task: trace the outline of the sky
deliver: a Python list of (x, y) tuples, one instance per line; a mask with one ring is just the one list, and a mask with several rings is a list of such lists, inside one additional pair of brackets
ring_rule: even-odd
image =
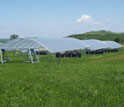
[(124, 0), (0, 0), (0, 38), (9, 38), (11, 34), (16, 34), (20, 36), (18, 37), (64, 37), (73, 34), (85, 33), (85, 32), (97, 30), (106, 30), (116, 32), (124, 32)]

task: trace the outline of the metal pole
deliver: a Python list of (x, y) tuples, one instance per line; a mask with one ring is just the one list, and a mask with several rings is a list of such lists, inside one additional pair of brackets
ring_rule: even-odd
[(4, 62), (4, 54), (5, 52), (3, 51), (2, 53), (3, 59)]
[(22, 49), (21, 51), (20, 49), (21, 53), (21, 62), (23, 58), (23, 56)]
[(3, 65), (3, 60), (2, 51), (0, 49), (1, 58), (1, 62)]
[(40, 62), (39, 59), (39, 58), (36, 53), (34, 49), (33, 48), (34, 54), (38, 62)]
[(10, 59), (8, 55), (6, 50), (5, 49), (6, 58), (7, 56), (7, 61), (11, 62), (10, 61)]
[(31, 49), (30, 48), (29, 52), (31, 59), (31, 63), (34, 63), (33, 60)]
[(26, 62), (29, 51), (29, 48), (26, 53), (26, 54), (24, 62)]
[(14, 58), (14, 62), (15, 62), (15, 58), (16, 54), (15, 56), (16, 50), (14, 50), (14, 56), (13, 54)]

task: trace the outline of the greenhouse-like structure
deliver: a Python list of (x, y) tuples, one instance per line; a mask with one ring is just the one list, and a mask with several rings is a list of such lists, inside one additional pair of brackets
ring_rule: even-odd
[(0, 43), (0, 47), (2, 44), (4, 43)]
[[(33, 63), (35, 62), (39, 62), (39, 59), (37, 55), (36, 54), (36, 50), (49, 51), (49, 53), (53, 53), (62, 52), (78, 50), (95, 50), (111, 48), (111, 49), (120, 48), (123, 46), (113, 41), (102, 41), (93, 39), (89, 40), (80, 40), (72, 38), (45, 38), (35, 37), (33, 38), (22, 38), (14, 39), (2, 44), (0, 44), (1, 63), (3, 63), (7, 61), (10, 61), (10, 59), (7, 53), (9, 51), (16, 51), (14, 50), (26, 51), (26, 55), (24, 63), (25, 62), (29, 62)], [(30, 55), (31, 59), (31, 61), (27, 61), (27, 55)], [(35, 61), (33, 60), (33, 56), (31, 55), (35, 55), (35, 56), (37, 60)], [(4, 54), (6, 55), (7, 59), (8, 60), (4, 60)]]

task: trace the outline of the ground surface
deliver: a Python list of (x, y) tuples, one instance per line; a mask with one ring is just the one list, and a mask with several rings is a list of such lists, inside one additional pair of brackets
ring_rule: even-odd
[(75, 58), (71, 59), (63, 59), (59, 60), (51, 59), (41, 59), (41, 63), (32, 64), (28, 63), (24, 64), (18, 61), (12, 63), (0, 64), (0, 107), (123, 107), (124, 105), (124, 52), (120, 52), (118, 53), (110, 53), (103, 55), (94, 55), (84, 56), (80, 59)]

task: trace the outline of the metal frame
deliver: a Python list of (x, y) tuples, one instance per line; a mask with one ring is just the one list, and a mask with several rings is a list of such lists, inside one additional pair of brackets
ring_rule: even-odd
[(1, 60), (0, 60), (3, 65), (3, 61), (2, 52), (0, 49), (0, 52)]
[[(28, 49), (26, 53), (25, 59), (24, 62), (25, 63), (29, 62), (34, 63), (40, 62), (38, 57), (34, 49)], [(31, 60), (29, 60), (28, 62), (27, 57), (30, 56)], [(35, 56), (36, 60), (35, 62), (34, 58)]]
[[(37, 62), (40, 62), (39, 59), (34, 49), (28, 49), (25, 57), (24, 63), (26, 63), (26, 62), (37, 63)], [(5, 49), (2, 49), (0, 51), (1, 60), (0, 61), (2, 64), (6, 62), (10, 62), (10, 59), (7, 52)], [(27, 57), (30, 56), (31, 60), (30, 61), (27, 60)], [(6, 59), (5, 59), (5, 55), (6, 55)], [(33, 59), (36, 58), (36, 60)], [(29, 55), (28, 55), (29, 54)]]
[[(1, 63), (3, 64), (5, 62), (10, 62), (10, 59), (6, 50), (5, 49), (1, 49), (0, 51), (1, 57)], [(6, 54), (6, 61), (5, 59), (4, 55), (5, 56)]]

